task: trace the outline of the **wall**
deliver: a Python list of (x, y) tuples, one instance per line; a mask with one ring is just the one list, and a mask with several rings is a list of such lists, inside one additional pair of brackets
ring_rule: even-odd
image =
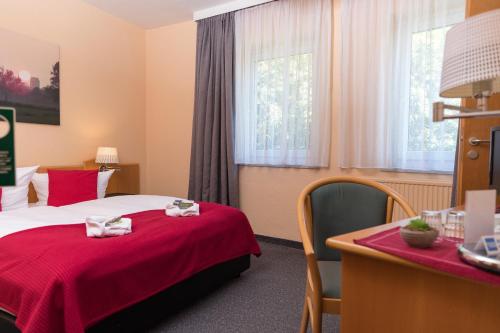
[[(147, 89), (146, 102), (148, 169), (147, 191), (157, 194), (169, 194), (183, 197), (187, 196), (194, 89), (196, 24), (191, 21), (148, 31), (146, 35), (146, 83)], [(241, 208), (248, 216), (256, 233), (276, 237), (295, 240), (299, 239), (295, 210), (297, 197), (304, 186), (318, 178), (342, 174), (371, 177), (447, 181), (451, 181), (451, 177), (443, 175), (413, 174), (382, 172), (375, 170), (342, 170), (337, 167), (336, 151), (338, 146), (337, 131), (339, 84), (339, 29), (335, 27), (334, 43), (333, 92), (331, 163), (330, 168), (318, 170), (285, 168), (245, 167), (240, 168), (240, 184)], [(339, 22), (338, 1), (335, 1), (334, 16), (335, 25)]]
[[(0, 27), (59, 45), (61, 49), (61, 126), (53, 126), (18, 123), (16, 129), (16, 149), (18, 165), (72, 165), (93, 157), (97, 146), (109, 145), (118, 147), (121, 160), (125, 162), (141, 162), (142, 187), (147, 193), (173, 195), (183, 197), (187, 195), (194, 93), (196, 24), (190, 21), (147, 31), (105, 13), (78, 0), (20, 0), (3, 2), (0, 14)], [(296, 200), (302, 188), (310, 182), (321, 177), (344, 174), (374, 177), (450, 181), (450, 176), (380, 172), (375, 170), (341, 170), (336, 165), (338, 103), (339, 89), (339, 61), (334, 61), (333, 79), (332, 144), (330, 168), (318, 170), (253, 167), (242, 167), (240, 175), (241, 207), (248, 216), (256, 233), (295, 240), (299, 240), (295, 211)], [(334, 60), (338, 59), (338, 29), (334, 29)], [(338, 24), (339, 20), (336, 16), (333, 21)]]
[[(145, 30), (111, 16), (79, 0), (17, 0), (15, 1), (3, 1), (0, 12), (0, 27), (60, 46), (61, 86), (61, 126), (54, 126), (18, 123), (16, 127), (16, 151), (18, 165), (72, 165), (95, 156), (97, 145), (108, 145), (118, 147), (120, 159), (125, 162), (145, 162), (145, 152)], [(145, 165), (142, 164), (142, 177), (145, 181)]]
[(167, 194), (175, 196), (186, 197), (188, 184), (192, 121), (194, 94), (196, 39), (196, 24), (191, 21), (146, 31), (146, 117), (147, 187), (148, 193)]

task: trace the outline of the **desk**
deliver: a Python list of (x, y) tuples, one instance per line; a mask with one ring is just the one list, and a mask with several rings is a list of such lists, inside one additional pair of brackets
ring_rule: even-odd
[(368, 236), (406, 223), (402, 221), (362, 230), (347, 234), (329, 238), (326, 242), (327, 246), (342, 251), (341, 333), (381, 332), (386, 333), (416, 332), (420, 333), (467, 332), (500, 332), (500, 288), (467, 280), (446, 274), (379, 251), (355, 244), (353, 240)]

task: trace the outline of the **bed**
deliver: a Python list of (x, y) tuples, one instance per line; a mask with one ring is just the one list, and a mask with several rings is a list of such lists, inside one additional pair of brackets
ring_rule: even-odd
[[(62, 332), (111, 331), (103, 328), (122, 313), (149, 301), (161, 299), (167, 304), (173, 293), (187, 299), (213, 286), (238, 275), (249, 267), (250, 254), (260, 255), (260, 250), (245, 215), (237, 209), (211, 203), (200, 203), (200, 216), (176, 218), (165, 216), (164, 209), (166, 203), (177, 198), (161, 196), (132, 195), (93, 200), (60, 207), (41, 206), (0, 213), (0, 314), (0, 332), (53, 333)], [(84, 218), (89, 215), (122, 215), (132, 218), (133, 232), (125, 236), (101, 239), (85, 237)]]

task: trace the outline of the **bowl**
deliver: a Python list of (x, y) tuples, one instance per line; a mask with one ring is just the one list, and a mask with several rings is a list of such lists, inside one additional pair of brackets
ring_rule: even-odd
[(400, 230), (400, 234), (403, 239), (410, 247), (421, 248), (428, 248), (432, 246), (439, 234), (438, 230), (432, 228), (426, 231), (416, 231), (408, 229), (401, 227)]

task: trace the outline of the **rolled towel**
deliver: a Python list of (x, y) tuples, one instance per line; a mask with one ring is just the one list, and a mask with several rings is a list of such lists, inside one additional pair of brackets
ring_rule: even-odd
[(125, 235), (131, 233), (131, 225), (132, 220), (129, 218), (123, 218), (120, 216), (90, 216), (85, 219), (87, 237), (103, 237), (120, 236)]
[(199, 205), (193, 201), (187, 200), (175, 200), (175, 201), (167, 204), (165, 212), (167, 216), (177, 217), (182, 216), (180, 217), (193, 216), (199, 216)]

